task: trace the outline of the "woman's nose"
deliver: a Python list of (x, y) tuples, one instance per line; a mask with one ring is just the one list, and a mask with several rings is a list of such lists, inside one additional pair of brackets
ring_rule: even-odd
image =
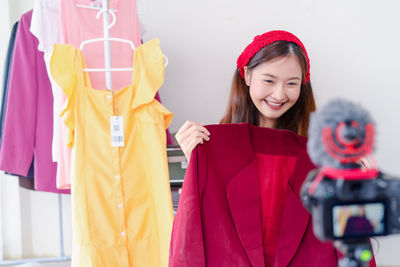
[(285, 99), (285, 88), (283, 83), (278, 83), (271, 89), (273, 90), (271, 96), (277, 101), (281, 101)]

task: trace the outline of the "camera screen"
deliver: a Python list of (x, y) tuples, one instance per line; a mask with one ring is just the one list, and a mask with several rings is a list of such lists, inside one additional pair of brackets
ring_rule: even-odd
[(382, 235), (385, 233), (385, 205), (381, 202), (377, 202), (375, 203), (349, 204), (350, 205), (335, 205), (332, 210), (333, 214), (333, 235), (337, 238), (360, 237)]

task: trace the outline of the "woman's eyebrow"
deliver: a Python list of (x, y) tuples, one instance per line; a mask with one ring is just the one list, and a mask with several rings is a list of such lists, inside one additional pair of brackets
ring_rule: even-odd
[(268, 76), (272, 78), (277, 78), (277, 77), (271, 74), (267, 73), (263, 73), (262, 75), (264, 76)]
[[(268, 73), (264, 73), (261, 75), (266, 76), (273, 78), (278, 78), (276, 76)], [(299, 77), (292, 77), (287, 80), (301, 80), (301, 78)]]

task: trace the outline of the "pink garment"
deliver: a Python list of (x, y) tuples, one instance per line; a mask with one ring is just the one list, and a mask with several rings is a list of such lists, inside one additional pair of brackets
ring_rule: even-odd
[[(60, 116), (58, 116), (59, 138), (58, 146), (58, 150), (59, 154), (58, 154), (57, 177), (57, 189), (71, 189), (71, 148), (67, 147), (68, 133), (68, 129), (62, 120)], [(60, 92), (59, 96), (62, 103), (66, 103), (67, 98), (64, 92)], [(60, 111), (63, 110), (64, 107), (61, 107)]]
[[(61, 0), (60, 5), (60, 25), (61, 43), (70, 44), (79, 49), (82, 42), (89, 39), (104, 37), (103, 30), (103, 19), (101, 15), (97, 20), (96, 16), (99, 11), (76, 6), (79, 4), (89, 6), (94, 4), (101, 5), (103, 1), (81, 0)], [(118, 11), (115, 14), (117, 19), (115, 24), (110, 30), (110, 37), (132, 40), (136, 48), (141, 44), (139, 24), (137, 16), (136, 0), (109, 0), (110, 9)], [(117, 42), (111, 42), (111, 65), (113, 68), (122, 67), (131, 67), (133, 52), (128, 44)], [(104, 68), (104, 42), (97, 42), (85, 45), (83, 52), (88, 68)], [(123, 88), (131, 83), (131, 72), (127, 71), (121, 72), (112, 72), (112, 88)], [(94, 88), (99, 89), (106, 89), (104, 72), (89, 72), (90, 79)], [(112, 16), (110, 16), (110, 24), (112, 21)]]
[(51, 79), (50, 70), (50, 60), (53, 50), (53, 46), (55, 43), (59, 43), (60, 36), (59, 31), (59, 5), (60, 5), (59, 1), (51, 0), (36, 0), (34, 4), (30, 30), (33, 35), (35, 35), (39, 42), (38, 49), (44, 53), (44, 58), (48, 74), (50, 79), (54, 102), (53, 103), (53, 130), (52, 153), (52, 158), (54, 162), (57, 162), (56, 185), (58, 189), (70, 189), (70, 158), (71, 153), (70, 148), (67, 147), (67, 142), (64, 136), (66, 136), (67, 130), (59, 115), (63, 109), (66, 97), (61, 88)]
[[(96, 15), (100, 11), (78, 7), (77, 4), (85, 5), (89, 6), (95, 4), (101, 6), (103, 0), (60, 0), (60, 27), (61, 43), (70, 44), (79, 49), (82, 42), (89, 39), (103, 37), (103, 18), (96, 19)], [(132, 40), (136, 48), (141, 44), (140, 28), (137, 13), (137, 7), (136, 0), (109, 0), (109, 9), (118, 11), (115, 14), (117, 19), (115, 24), (110, 30), (110, 37)], [(129, 45), (123, 43), (111, 42), (111, 65), (113, 68), (122, 67), (131, 67), (132, 63), (133, 52)], [(104, 46), (102, 42), (86, 44), (82, 52), (88, 68), (104, 68)], [(119, 89), (131, 84), (131, 72), (112, 72), (112, 88)], [(92, 83), (91, 86), (96, 89), (102, 89), (106, 88), (104, 72), (89, 72), (89, 76)], [(175, 143), (168, 129), (166, 130), (167, 140), (167, 146)], [(158, 92), (154, 98), (161, 102)], [(110, 15), (110, 24), (113, 18)]]
[(12, 65), (9, 78), (9, 85), (2, 143), (0, 153), (0, 169), (10, 173), (26, 176), (33, 160), (34, 166), (34, 184), (36, 190), (48, 192), (69, 193), (69, 190), (56, 190), (56, 173), (57, 165), (52, 160), (52, 155), (51, 150), (53, 131), (53, 100), (50, 82), (48, 77), (44, 60), (44, 53), (37, 50), (39, 42), (30, 31), (32, 11), (30, 11), (21, 16), (15, 42)]

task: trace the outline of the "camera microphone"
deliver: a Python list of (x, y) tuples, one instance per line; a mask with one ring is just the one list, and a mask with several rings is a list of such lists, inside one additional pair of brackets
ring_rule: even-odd
[(369, 114), (364, 108), (349, 101), (341, 99), (331, 101), (318, 111), (311, 115), (307, 147), (309, 156), (318, 169), (311, 171), (301, 189), (301, 196), (303, 204), (312, 215), (313, 231), (317, 238), (324, 241), (329, 240), (335, 243), (345, 257), (339, 262), (339, 266), (366, 266), (372, 258), (367, 255), (372, 255), (369, 242), (370, 237), (400, 233), (400, 181), (380, 171), (376, 164), (365, 167), (362, 162), (374, 152), (375, 126)]

